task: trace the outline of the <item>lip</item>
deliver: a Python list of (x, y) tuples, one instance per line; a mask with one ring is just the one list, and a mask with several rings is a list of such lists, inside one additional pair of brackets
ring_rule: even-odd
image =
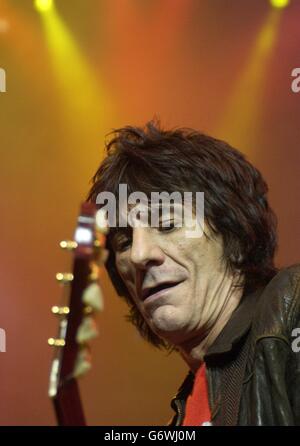
[[(166, 285), (170, 285), (168, 288), (174, 287), (176, 283), (177, 284), (181, 282), (179, 282), (170, 280), (167, 280), (160, 282), (151, 286), (152, 287), (145, 287), (142, 291), (142, 300), (144, 300), (150, 296), (152, 294), (151, 291), (154, 288), (160, 287)], [(159, 293), (159, 291), (156, 292)], [(165, 289), (167, 289), (166, 287)]]
[(153, 294), (151, 294), (142, 300), (146, 303), (149, 303), (159, 298), (164, 295), (173, 290), (183, 283), (185, 281), (181, 281), (167, 288), (165, 288)]

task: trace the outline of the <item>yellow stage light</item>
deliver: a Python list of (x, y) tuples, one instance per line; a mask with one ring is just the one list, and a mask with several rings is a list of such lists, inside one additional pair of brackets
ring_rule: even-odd
[(289, 0), (270, 0), (271, 5), (276, 8), (284, 8), (288, 6), (289, 4)]
[(261, 24), (261, 28), (257, 33), (252, 47), (249, 52), (247, 62), (236, 81), (235, 85), (230, 97), (218, 130), (218, 136), (223, 139), (231, 139), (236, 146), (242, 146), (255, 144), (255, 136), (259, 130), (259, 126), (263, 119), (262, 113), (264, 109), (264, 105), (262, 101), (264, 90), (269, 74), (269, 66), (279, 35), (279, 27), (282, 15), (278, 10), (270, 8), (264, 22)]
[(99, 123), (104, 122), (109, 113), (110, 105), (110, 101), (102, 83), (85, 57), (76, 41), (75, 37), (67, 26), (53, 2), (53, 6), (50, 11), (40, 14), (41, 22), (44, 28), (45, 40), (47, 44), (50, 61), (52, 68), (52, 74), (55, 78), (59, 103), (58, 109), (64, 124), (65, 134), (74, 139), (74, 143), (70, 144), (79, 148), (78, 156), (82, 157), (81, 150), (85, 145), (94, 146), (99, 134)]
[(45, 12), (51, 10), (53, 6), (53, 0), (36, 0), (34, 1), (35, 7), (39, 12)]

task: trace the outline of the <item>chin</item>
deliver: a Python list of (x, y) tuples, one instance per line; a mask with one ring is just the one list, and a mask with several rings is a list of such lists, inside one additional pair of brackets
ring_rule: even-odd
[(182, 318), (182, 313), (178, 314), (180, 312), (172, 306), (163, 306), (156, 309), (151, 316), (151, 325), (156, 334), (161, 337), (168, 341), (172, 341), (173, 337), (177, 339), (180, 334), (182, 335), (185, 330), (186, 325), (183, 316)]

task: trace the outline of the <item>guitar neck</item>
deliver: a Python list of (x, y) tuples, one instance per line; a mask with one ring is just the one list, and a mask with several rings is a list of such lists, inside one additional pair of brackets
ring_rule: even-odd
[(75, 378), (72, 378), (61, 388), (58, 391), (57, 395), (53, 398), (53, 402), (57, 420), (59, 426), (85, 426), (86, 424), (85, 418), (81, 401), (78, 384)]
[(52, 313), (56, 314), (59, 320), (58, 338), (49, 338), (48, 344), (55, 347), (55, 353), (50, 372), (49, 395), (53, 402), (57, 421), (59, 426), (82, 426), (86, 425), (77, 379), (88, 371), (91, 367), (88, 342), (97, 334), (93, 320), (93, 314), (103, 308), (103, 302), (102, 293), (98, 281), (99, 261), (104, 262), (103, 254), (105, 238), (103, 233), (107, 230), (103, 227), (96, 226), (96, 205), (83, 202), (77, 224), (73, 241), (64, 241), (60, 244), (62, 248), (67, 248), (73, 252), (73, 264), (72, 273), (58, 273), (56, 277), (64, 287), (68, 287), (68, 300), (64, 306), (52, 306)]

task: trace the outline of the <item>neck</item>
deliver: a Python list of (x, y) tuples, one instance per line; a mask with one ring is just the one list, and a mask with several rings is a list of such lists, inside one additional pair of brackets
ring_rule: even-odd
[(180, 353), (192, 372), (196, 372), (203, 362), (203, 359), (207, 351), (221, 332), (229, 320), (231, 316), (239, 304), (243, 293), (243, 289), (239, 287), (233, 287), (231, 282), (226, 281), (218, 291), (217, 295), (210, 296), (210, 301), (218, 302), (217, 308), (211, 309), (211, 314), (196, 333), (196, 335), (177, 346)]

